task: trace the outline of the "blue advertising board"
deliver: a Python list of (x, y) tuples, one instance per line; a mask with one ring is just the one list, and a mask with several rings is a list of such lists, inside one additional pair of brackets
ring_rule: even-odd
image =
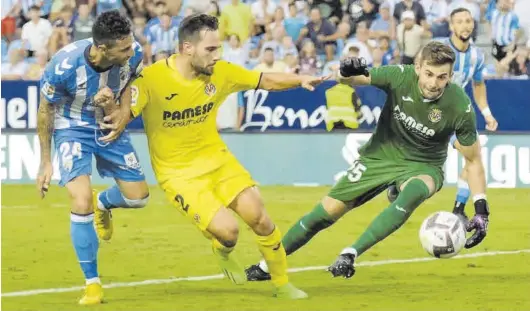
[[(313, 93), (299, 88), (282, 92), (270, 92), (262, 90), (251, 90), (242, 93), (243, 103), (245, 110), (243, 122), (243, 130), (247, 131), (296, 130), (325, 130), (326, 106), (325, 91), (336, 83), (329, 81), (318, 87)], [(499, 131), (530, 131), (530, 123), (527, 119), (530, 115), (530, 80), (487, 80), (488, 101), (492, 111), (499, 123)], [(0, 121), (2, 129), (35, 129), (39, 96), (39, 83), (35, 81), (2, 81), (2, 87), (1, 116)], [(362, 103), (361, 109), (362, 117), (359, 121), (359, 129), (371, 129), (375, 126), (386, 96), (384, 92), (374, 87), (369, 86), (355, 88)], [(139, 117), (129, 125), (129, 129), (142, 129), (143, 125)], [(477, 121), (479, 130), (484, 130), (484, 121), (477, 109)], [(471, 95), (472, 91), (469, 87), (466, 91)]]

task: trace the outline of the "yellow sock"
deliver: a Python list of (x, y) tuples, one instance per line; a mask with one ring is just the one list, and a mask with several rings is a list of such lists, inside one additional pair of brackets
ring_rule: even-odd
[(261, 252), (268, 266), (271, 276), (271, 281), (275, 287), (279, 287), (288, 283), (286, 253), (281, 241), (282, 238), (281, 233), (276, 226), (271, 234), (267, 236), (256, 236), (260, 252)]
[(220, 243), (217, 239), (212, 237), (212, 246), (213, 250), (216, 254), (220, 254), (222, 256), (226, 258), (234, 249), (234, 247), (227, 247)]

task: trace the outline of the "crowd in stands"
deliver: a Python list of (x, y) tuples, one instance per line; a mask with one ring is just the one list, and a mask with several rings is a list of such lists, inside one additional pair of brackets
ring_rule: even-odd
[(191, 14), (201, 12), (217, 16), (220, 21), (220, 32), (224, 43), (223, 58), (251, 69), (267, 72), (281, 71), (315, 75), (334, 73), (338, 67), (341, 58), (348, 56), (363, 56), (372, 67), (399, 63), (411, 64), (425, 41), (450, 36), (449, 17), (452, 10), (461, 7), (469, 9), (475, 20), (476, 29), (472, 36), (489, 56), (485, 76), (499, 78), (528, 78), (530, 70), (530, 0), (292, 0), (95, 0), (2, 0), (2, 80), (38, 80), (49, 58), (60, 49), (71, 42), (90, 37), (95, 17), (106, 10), (119, 9), (130, 16), (134, 29), (134, 36), (144, 47), (145, 64), (150, 64), (175, 52), (178, 42), (178, 27), (182, 19)]

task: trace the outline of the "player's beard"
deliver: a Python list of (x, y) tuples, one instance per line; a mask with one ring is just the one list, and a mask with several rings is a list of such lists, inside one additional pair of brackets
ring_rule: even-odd
[(467, 42), (471, 39), (472, 35), (471, 36), (472, 32), (472, 30), (467, 37), (461, 34), (459, 34), (457, 35), (459, 39), (463, 42)]
[(197, 65), (197, 61), (196, 63), (193, 59), (191, 62), (191, 65), (194, 71), (198, 74), (202, 75), (211, 76), (213, 73), (213, 67), (208, 67)]

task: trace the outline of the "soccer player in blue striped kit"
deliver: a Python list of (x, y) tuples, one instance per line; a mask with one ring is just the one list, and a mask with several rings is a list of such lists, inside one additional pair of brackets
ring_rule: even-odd
[[(41, 92), (37, 126), (41, 152), (41, 163), (36, 186), (42, 198), (48, 190), (52, 175), (51, 144), (52, 135), (59, 160), (61, 178), (59, 184), (68, 190), (71, 200), (71, 238), (77, 257), (86, 280), (85, 292), (78, 304), (87, 305), (102, 303), (103, 293), (98, 271), (97, 257), (100, 239), (109, 241), (113, 232), (110, 209), (118, 207), (125, 208), (139, 208), (146, 205), (149, 195), (143, 172), (127, 132), (123, 132), (130, 112), (132, 94), (129, 84), (141, 71), (143, 58), (141, 46), (133, 39), (130, 22), (117, 11), (108, 11), (98, 16), (92, 30), (92, 38), (74, 42), (64, 47), (50, 60), (41, 79)], [(92, 189), (90, 177), (92, 173), (92, 155), (96, 158), (97, 169), (100, 176), (115, 178), (116, 184), (97, 195)], [(105, 113), (104, 105), (113, 105), (118, 103), (120, 107), (120, 113), (115, 116), (115, 127), (104, 133), (101, 123)]]
[[(450, 46), (456, 54), (456, 61), (454, 65), (454, 71), (452, 82), (465, 88), (469, 82), (473, 81), (473, 96), (486, 122), (486, 129), (490, 131), (496, 131), (498, 124), (491, 111), (487, 102), (486, 86), (483, 77), (482, 72), (484, 68), (484, 53), (470, 42), (472, 33), (474, 28), (474, 21), (470, 11), (464, 8), (459, 8), (451, 12), (450, 17), (450, 28), (452, 32), (450, 37), (442, 40), (442, 42)], [(467, 217), (464, 211), (465, 206), (470, 196), (470, 192), (467, 180), (467, 170), (465, 166), (457, 184), (458, 188), (453, 211), (455, 214), (463, 216), (467, 221)], [(394, 201), (397, 196), (398, 192), (395, 186), (391, 186), (388, 191), (388, 196), (390, 201)], [(459, 149), (459, 144), (454, 134), (451, 139), (451, 144), (454, 148)]]

